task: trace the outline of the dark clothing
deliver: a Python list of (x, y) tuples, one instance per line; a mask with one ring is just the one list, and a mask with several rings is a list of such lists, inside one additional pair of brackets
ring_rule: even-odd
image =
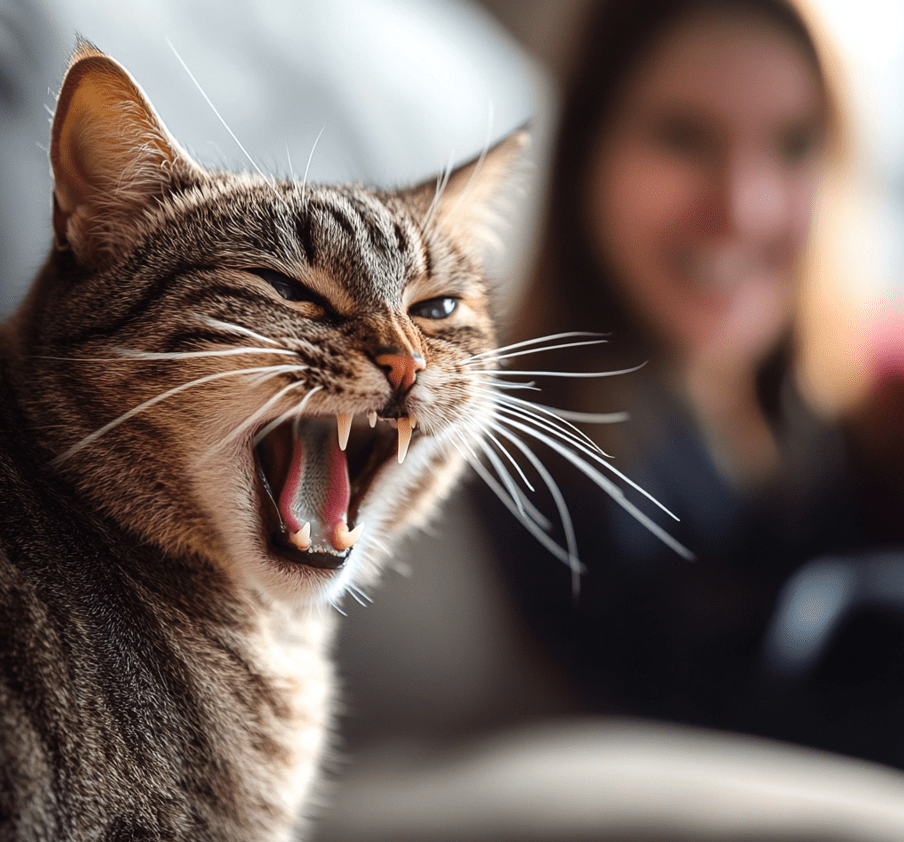
[[(880, 607), (851, 600), (839, 625), (825, 627), (826, 640), (816, 659), (778, 674), (764, 645), (782, 594), (796, 573), (813, 560), (841, 558), (854, 565), (874, 552), (904, 546), (904, 510), (895, 524), (877, 522), (868, 496), (871, 476), (842, 432), (819, 423), (791, 393), (784, 398), (780, 436), (784, 467), (775, 481), (753, 493), (743, 493), (726, 481), (711, 460), (689, 411), (652, 385), (639, 399), (623, 432), (632, 467), (618, 466), (682, 520), (678, 523), (656, 513), (655, 519), (697, 556), (685, 561), (576, 471), (560, 471), (561, 458), (544, 453), (544, 461), (560, 481), (576, 526), (579, 557), (587, 568), (575, 598), (569, 568), (546, 552), (487, 491), (480, 492), (480, 507), (496, 549), (502, 574), (532, 636), (563, 671), (589, 712), (644, 716), (774, 737), (904, 766), (904, 728), (899, 724), (904, 706), (904, 554), (882, 569), (900, 585), (901, 605), (892, 598)], [(657, 510), (634, 491), (626, 494), (648, 515)], [(817, 593), (811, 617), (828, 610)]]

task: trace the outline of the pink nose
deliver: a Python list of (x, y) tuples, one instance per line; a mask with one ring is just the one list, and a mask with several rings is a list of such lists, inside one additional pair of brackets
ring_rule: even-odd
[(377, 354), (374, 358), (375, 363), (384, 370), (387, 378), (394, 388), (403, 392), (407, 391), (415, 384), (417, 372), (426, 369), (426, 362), (422, 355), (412, 352), (400, 351), (396, 349), (390, 349)]

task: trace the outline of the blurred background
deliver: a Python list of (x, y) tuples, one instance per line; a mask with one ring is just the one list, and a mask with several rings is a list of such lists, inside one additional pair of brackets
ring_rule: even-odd
[[(556, 664), (541, 656), (493, 558), (492, 542), (474, 511), (468, 484), (428, 535), (411, 540), (368, 606), (348, 600), (338, 654), (342, 688), (336, 752), (330, 758), (315, 825), (317, 840), (508, 840), (670, 839), (897, 840), (904, 838), (904, 776), (892, 765), (749, 735), (623, 715), (601, 716), (590, 713)], [(0, 312), (11, 313), (50, 245), (48, 115), (77, 32), (124, 63), (139, 81), (174, 135), (204, 164), (308, 176), (312, 180), (353, 180), (391, 186), (428, 178), (528, 120), (533, 127), (532, 168), (506, 236), (507, 250), (492, 267), (506, 318), (535, 263), (562, 91), (590, 6), (586, 0), (339, 0), (327, 3), (302, 0), (109, 2), (98, 0), (0, 0)], [(904, 285), (904, 4), (901, 0), (815, 0), (810, 4), (833, 42), (851, 100), (861, 231), (857, 238), (859, 272), (844, 294), (871, 320), (897, 310)], [(817, 570), (804, 604), (805, 620), (822, 617), (845, 574)], [(904, 591), (899, 567), (888, 564), (886, 593)], [(889, 657), (904, 659), (904, 649), (896, 637)], [(894, 718), (898, 699), (881, 710)]]

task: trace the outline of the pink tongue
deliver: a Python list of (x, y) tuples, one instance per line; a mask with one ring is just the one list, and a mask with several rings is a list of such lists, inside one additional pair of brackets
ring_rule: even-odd
[(325, 426), (306, 425), (299, 432), (301, 436), (293, 441), (289, 470), (279, 500), (279, 511), (288, 529), (293, 532), (299, 532), (306, 522), (311, 522), (312, 548), (332, 548), (332, 538), (337, 522), (346, 520), (350, 496), (350, 485), (345, 455), (339, 448), (335, 433)]

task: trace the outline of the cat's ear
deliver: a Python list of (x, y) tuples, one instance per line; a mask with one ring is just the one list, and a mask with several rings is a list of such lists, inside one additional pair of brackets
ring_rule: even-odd
[(80, 259), (100, 263), (138, 233), (142, 212), (175, 185), (195, 179), (203, 172), (171, 136), (136, 82), (121, 65), (86, 42), (80, 42), (71, 60), (58, 99), (52, 127), (50, 159), (54, 177), (53, 220), (57, 248), (71, 247)]
[(518, 129), (501, 140), (481, 155), (459, 166), (446, 177), (427, 182), (414, 189), (419, 205), (426, 208), (424, 225), (434, 225), (468, 253), (480, 261), (489, 246), (498, 245), (499, 212), (500, 199), (522, 185), (516, 169), (531, 136), (525, 129)]

